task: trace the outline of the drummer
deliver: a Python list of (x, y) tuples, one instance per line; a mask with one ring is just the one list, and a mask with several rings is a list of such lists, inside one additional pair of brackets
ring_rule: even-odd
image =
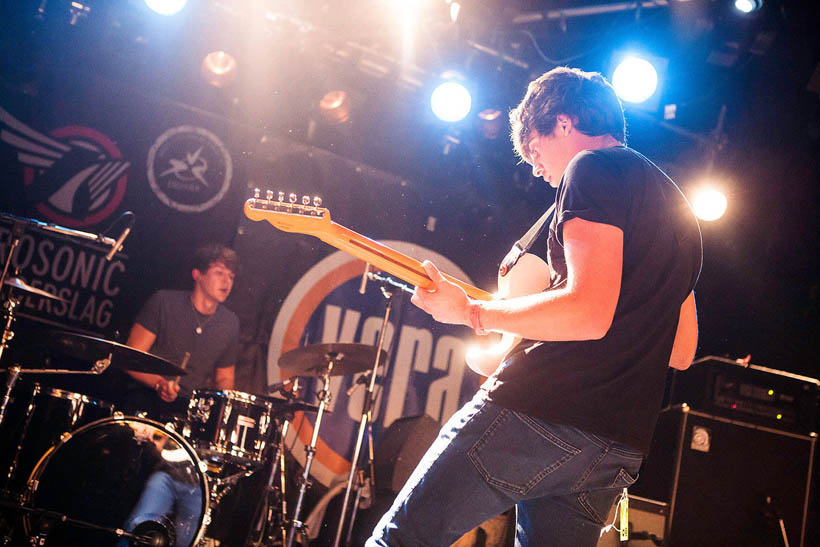
[(172, 414), (184, 411), (192, 389), (211, 387), (222, 390), (234, 389), (235, 365), (238, 351), (239, 321), (236, 315), (224, 306), (233, 285), (238, 266), (238, 258), (235, 251), (218, 244), (206, 244), (195, 251), (192, 265), (193, 289), (189, 291), (160, 290), (153, 294), (138, 313), (126, 344), (134, 348), (155, 354), (183, 367), (186, 373), (179, 381), (153, 374), (128, 371), (130, 375), (153, 392), (146, 397), (147, 389), (128, 397), (129, 411), (146, 410), (150, 413)]

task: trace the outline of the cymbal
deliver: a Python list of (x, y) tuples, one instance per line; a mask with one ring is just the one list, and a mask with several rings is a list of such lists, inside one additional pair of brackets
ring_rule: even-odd
[(50, 331), (48, 337), (48, 344), (51, 348), (76, 358), (95, 361), (105, 358), (111, 353), (111, 367), (138, 372), (170, 376), (182, 376), (187, 374), (183, 369), (158, 356), (138, 350), (116, 342), (104, 339), (66, 331)]
[[(331, 376), (344, 375), (350, 375), (370, 369), (374, 364), (376, 356), (376, 346), (354, 343), (322, 343), (296, 348), (280, 356), (278, 364), (281, 369), (295, 375), (304, 376), (321, 376), (326, 370), (330, 361), (333, 361), (333, 367), (330, 373)], [(381, 350), (380, 363), (385, 363), (387, 356), (386, 351)]]
[(23, 280), (17, 277), (8, 277), (4, 280), (3, 284), (19, 290), (59, 301), (66, 302), (66, 300), (44, 290), (36, 288), (23, 281)]

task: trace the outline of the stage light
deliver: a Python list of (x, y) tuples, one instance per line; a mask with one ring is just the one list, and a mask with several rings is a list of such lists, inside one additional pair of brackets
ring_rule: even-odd
[(701, 219), (707, 221), (712, 221), (721, 218), (727, 209), (727, 199), (725, 195), (719, 191), (714, 189), (703, 189), (696, 193), (692, 202), (692, 206), (696, 215)]
[(449, 122), (454, 122), (459, 121), (466, 117), (471, 108), (471, 96), (468, 90), (461, 84), (455, 81), (449, 80), (437, 86), (432, 93), (431, 98), (431, 107), (434, 113), (439, 119)]
[(656, 91), (658, 84), (658, 73), (654, 66), (649, 62), (638, 57), (628, 56), (616, 68), (612, 77), (612, 84), (617, 94), (623, 101), (631, 103), (642, 103), (651, 97)]
[(735, 0), (734, 5), (736, 9), (745, 14), (747, 14), (757, 10), (761, 8), (764, 0)]
[(230, 54), (224, 51), (219, 50), (208, 53), (204, 58), (201, 66), (202, 76), (212, 85), (216, 87), (224, 87), (230, 84), (235, 80), (237, 71), (237, 63), (235, 58)]
[(173, 15), (181, 11), (188, 0), (145, 0), (145, 2), (149, 8), (157, 13), (164, 15)]
[(319, 110), (323, 117), (329, 122), (333, 124), (341, 124), (347, 122), (350, 118), (350, 100), (347, 92), (340, 90), (333, 90), (326, 93), (321, 99), (319, 103)]
[(449, 5), (449, 13), (451, 22), (455, 23), (457, 21), (461, 8), (461, 3), (454, 1), (448, 1)]

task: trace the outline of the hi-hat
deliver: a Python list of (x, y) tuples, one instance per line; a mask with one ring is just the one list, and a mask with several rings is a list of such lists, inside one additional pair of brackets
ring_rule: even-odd
[[(364, 344), (350, 343), (322, 343), (296, 348), (282, 355), (279, 359), (278, 364), (281, 369), (297, 376), (322, 376), (332, 361), (333, 365), (330, 375), (350, 375), (370, 369), (374, 364), (376, 356), (376, 347)], [(384, 363), (387, 357), (386, 352), (382, 349), (379, 362)]]
[(168, 376), (183, 376), (187, 373), (181, 368), (158, 356), (135, 349), (117, 342), (66, 331), (50, 331), (48, 337), (48, 345), (53, 349), (64, 353), (73, 357), (93, 362), (106, 358), (111, 354), (111, 367), (138, 372)]
[(66, 300), (53, 294), (41, 289), (39, 289), (30, 285), (18, 277), (7, 277), (3, 282), (3, 284), (22, 291), (48, 298), (64, 302), (66, 302)]

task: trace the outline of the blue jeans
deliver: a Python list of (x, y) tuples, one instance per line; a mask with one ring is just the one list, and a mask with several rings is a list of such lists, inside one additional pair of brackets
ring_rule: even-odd
[(366, 546), (419, 547), (448, 546), (476, 526), (514, 506), (516, 510), (516, 546), (595, 546), (606, 517), (619, 492), (635, 481), (643, 455), (629, 447), (568, 426), (550, 424), (487, 402), (487, 393), (480, 389), (474, 398), (451, 417), (401, 490), (389, 511), (381, 518)]
[(147, 482), (138, 502), (132, 511), (125, 526), (125, 530), (131, 532), (139, 524), (149, 520), (159, 522), (169, 519), (173, 516), (173, 522), (176, 539), (175, 545), (182, 547), (189, 547), (197, 531), (202, 513), (202, 493), (199, 484), (188, 484), (175, 480), (167, 473), (160, 471), (152, 474)]

